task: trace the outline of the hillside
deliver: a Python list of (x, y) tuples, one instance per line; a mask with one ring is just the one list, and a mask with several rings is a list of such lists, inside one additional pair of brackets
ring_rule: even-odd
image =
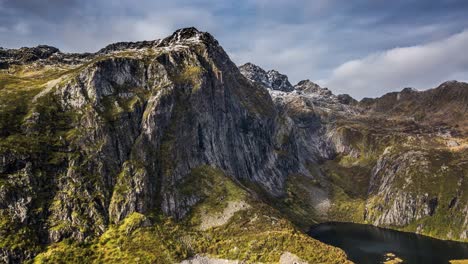
[(444, 83), (436, 88), (420, 92), (408, 88), (373, 99), (366, 98), (359, 102), (347, 95), (334, 95), (331, 91), (308, 80), (301, 81), (295, 85), (293, 91), (279, 91), (249, 74), (245, 74), (246, 70), (264, 71), (247, 64), (240, 67), (245, 76), (253, 82), (263, 86), (269, 91), (284, 123), (288, 128), (287, 137), (297, 152), (286, 154), (296, 156), (304, 169), (288, 176), (285, 196), (272, 199), (272, 204), (280, 204), (279, 208), (299, 225), (305, 228), (316, 222), (337, 221), (363, 223), (424, 234), (438, 238), (467, 241), (468, 219), (467, 189), (468, 166), (467, 129), (465, 124), (468, 116), (468, 84), (454, 81)]

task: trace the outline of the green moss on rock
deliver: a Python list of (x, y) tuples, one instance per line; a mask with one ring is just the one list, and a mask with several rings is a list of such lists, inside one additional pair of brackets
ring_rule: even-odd
[[(139, 213), (134, 213), (128, 216), (120, 225), (110, 226), (105, 233), (90, 244), (70, 244), (62, 242), (50, 246), (47, 251), (35, 257), (35, 263), (70, 263), (78, 261), (89, 263), (174, 263), (188, 258), (197, 254), (207, 255), (219, 258), (244, 260), (246, 264), (259, 262), (270, 263), (278, 262), (281, 255), (287, 251), (297, 255), (311, 263), (348, 263), (346, 256), (341, 250), (324, 244), (311, 238), (297, 229), (272, 208), (255, 199), (223, 173), (219, 170), (208, 166), (202, 166), (193, 170), (188, 181), (183, 182), (179, 187), (182, 193), (196, 191), (200, 192), (203, 198), (189, 216), (179, 222), (156, 213), (149, 218)], [(247, 202), (252, 206), (234, 214), (226, 224), (203, 231), (196, 228), (196, 224), (193, 220), (198, 217), (201, 209), (211, 212), (219, 212), (225, 205), (227, 201), (240, 199)]]

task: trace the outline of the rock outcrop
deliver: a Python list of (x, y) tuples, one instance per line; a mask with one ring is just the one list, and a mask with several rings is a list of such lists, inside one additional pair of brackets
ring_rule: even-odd
[(264, 86), (270, 89), (279, 91), (288, 92), (292, 91), (294, 88), (289, 81), (286, 75), (282, 74), (275, 70), (266, 71), (259, 67), (251, 63), (247, 63), (239, 67), (242, 74), (248, 79), (253, 82)]

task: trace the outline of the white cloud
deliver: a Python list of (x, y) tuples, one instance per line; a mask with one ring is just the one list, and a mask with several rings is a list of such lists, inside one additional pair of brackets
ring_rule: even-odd
[[(234, 35), (225, 39), (227, 49), (229, 54), (235, 63), (240, 64), (251, 62), (260, 66), (266, 70), (273, 69), (277, 70), (287, 75), (293, 84), (302, 79), (317, 77), (324, 69), (320, 67), (320, 62), (326, 60), (328, 50), (328, 46), (321, 40), (324, 33), (325, 28), (310, 24), (297, 25), (273, 24), (259, 24), (255, 27), (244, 31), (240, 34)], [(244, 41), (237, 49), (230, 49), (231, 38)], [(245, 39), (250, 40), (245, 43)]]
[[(141, 0), (137, 5), (131, 0), (112, 1), (76, 0), (48, 0), (49, 6), (35, 0), (0, 0), (0, 46), (13, 48), (43, 44), (53, 45), (66, 52), (93, 52), (113, 42), (147, 40), (165, 37), (180, 27), (195, 26), (201, 30), (210, 32), (218, 39), (235, 63), (240, 64), (250, 61), (266, 69), (275, 69), (287, 75), (292, 83), (303, 79), (320, 80), (325, 84), (336, 91), (349, 93), (356, 97), (381, 95), (389, 90), (409, 86), (420, 88), (429, 87), (445, 80), (467, 76), (463, 45), (467, 46), (461, 36), (447, 37), (468, 27), (468, 21), (463, 11), (463, 6), (468, 5), (461, 0), (455, 0), (452, 5), (431, 2), (432, 9), (420, 10), (428, 3), (419, 1), (381, 1), (359, 0), (352, 4), (342, 0), (241, 0), (237, 1), (187, 0), (162, 1), (158, 0)], [(450, 42), (457, 47), (445, 48)], [(443, 41), (433, 42), (448, 37), (447, 44)], [(398, 46), (410, 48), (391, 49)]]
[(415, 46), (396, 48), (382, 52), (374, 53), (363, 58), (346, 62), (334, 69), (329, 79), (320, 81), (321, 84), (326, 86), (338, 93), (348, 93), (357, 98), (381, 96), (383, 94), (390, 91), (398, 90), (404, 87), (427, 88), (434, 87), (452, 77), (455, 77), (468, 79), (468, 58), (467, 54), (468, 42), (468, 30), (451, 36), (445, 39)]
[(168, 7), (164, 9), (149, 10), (139, 16), (119, 15), (102, 17), (98, 16), (85, 16), (85, 19), (79, 24), (74, 20), (67, 21), (63, 26), (63, 31), (62, 40), (64, 44), (63, 51), (86, 51), (93, 52), (111, 43), (122, 41), (131, 41), (152, 40), (166, 37), (173, 33), (178, 28), (190, 26), (197, 26), (201, 30), (212, 31), (216, 26), (212, 13), (200, 8), (193, 7), (189, 7), (182, 9)]

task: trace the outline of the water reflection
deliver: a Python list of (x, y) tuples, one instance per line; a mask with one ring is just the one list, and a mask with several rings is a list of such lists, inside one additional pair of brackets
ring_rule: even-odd
[(364, 225), (348, 223), (328, 223), (315, 226), (309, 231), (309, 235), (325, 243), (333, 245), (342, 248), (348, 255), (350, 259), (357, 263), (380, 263), (385, 259), (384, 255), (390, 252), (403, 259), (405, 263), (424, 264), (437, 263), (448, 263), (452, 259), (468, 259), (468, 243), (463, 243), (439, 240), (428, 237), (410, 233), (401, 232)]

